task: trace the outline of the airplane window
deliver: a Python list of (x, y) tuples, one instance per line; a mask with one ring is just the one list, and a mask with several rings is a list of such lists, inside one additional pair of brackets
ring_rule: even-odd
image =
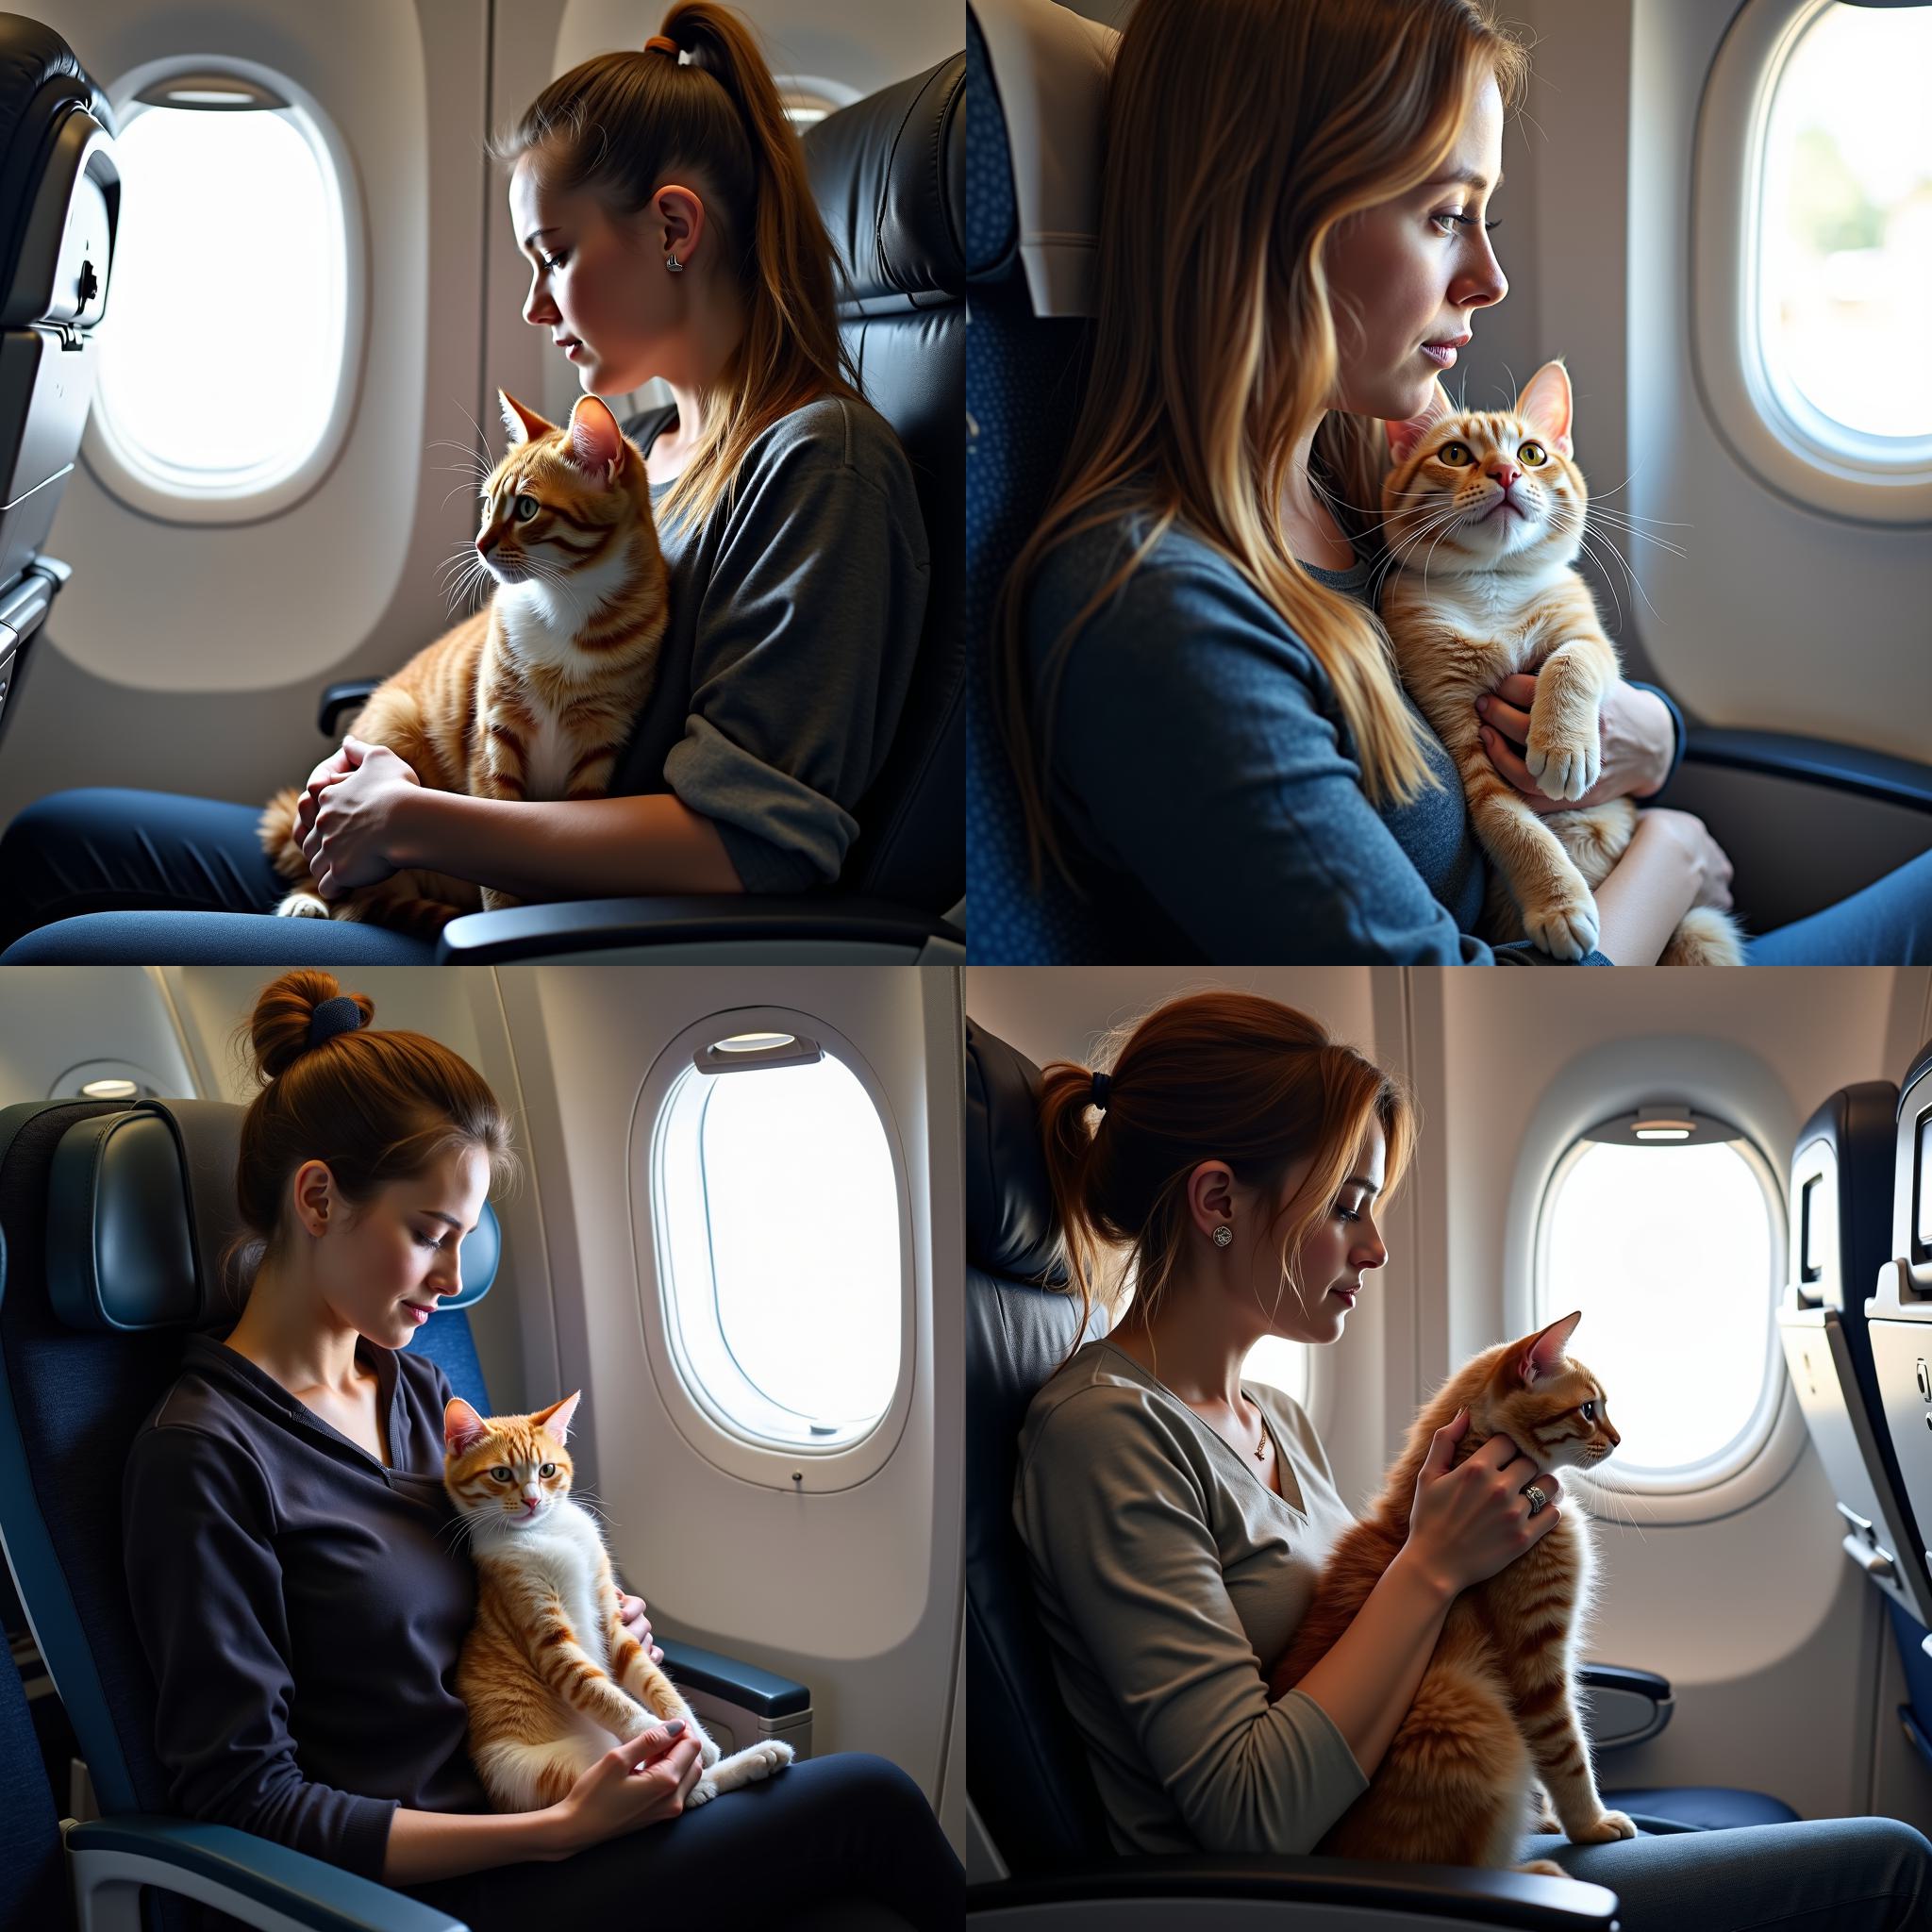
[[(758, 1442), (822, 1452), (850, 1445), (874, 1427), (892, 1402), (902, 1365), (902, 1218), (892, 1158), (875, 1104), (852, 1071), (831, 1054), (801, 1060), (783, 1046), (761, 1049), (758, 1062), (710, 1074), (695, 1066), (678, 1077), (664, 1107), (655, 1165), (660, 1268), (678, 1366), (713, 1419)], [(714, 1051), (700, 1061), (715, 1067), (729, 1057)]]
[(112, 304), (103, 322), (95, 429), (110, 474), (125, 469), (147, 508), (197, 504), (258, 516), (264, 492), (307, 472), (332, 452), (349, 334), (349, 270), (343, 201), (328, 146), (312, 114), (255, 83), (239, 81), (228, 95), (199, 73), (192, 88), (148, 87), (127, 108), (119, 142), (125, 196)]
[(1535, 1320), (1546, 1323), (1581, 1308), (1577, 1351), (1603, 1382), (1623, 1442), (1601, 1480), (1641, 1488), (1664, 1478), (1713, 1480), (1755, 1449), (1774, 1420), (1782, 1359), (1774, 1341), (1774, 1312), (1785, 1260), (1781, 1196), (1770, 1168), (1754, 1145), (1707, 1117), (1667, 1138), (1659, 1126), (1639, 1139), (1643, 1121), (1609, 1123), (1576, 1142), (1553, 1174), (1539, 1220)]
[(1932, 72), (1932, 6), (1888, 8), (1835, 3), (1812, 20), (1781, 70), (1768, 118), (1759, 221), (1757, 303), (1764, 369), (1789, 408), (1792, 390), (1832, 424), (1871, 437), (1907, 438), (1932, 435), (1932, 366), (1919, 351), (1924, 315), (1932, 302), (1932, 127), (1923, 110), (1924, 75)]

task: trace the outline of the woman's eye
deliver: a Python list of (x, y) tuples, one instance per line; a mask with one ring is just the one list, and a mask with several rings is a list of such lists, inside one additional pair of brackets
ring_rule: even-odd
[(512, 511), (515, 520), (522, 523), (528, 523), (538, 514), (541, 506), (536, 498), (527, 494), (519, 494), (514, 501)]
[(447, 1237), (438, 1237), (426, 1235), (419, 1231), (415, 1231), (414, 1238), (419, 1245), (433, 1250), (439, 1250), (446, 1245)]
[(1437, 459), (1448, 466), (1460, 468), (1474, 460), (1467, 447), (1456, 441), (1443, 445), (1436, 454)]
[[(1481, 226), (1487, 230), (1501, 226), (1499, 220), (1478, 223), (1475, 218), (1462, 214), (1445, 211), (1428, 217), (1432, 223), (1446, 223), (1467, 226)], [(1447, 237), (1452, 233), (1451, 227), (1439, 228), (1439, 234)]]
[(1519, 448), (1519, 456), (1529, 466), (1540, 466), (1547, 460), (1547, 453), (1543, 446), (1535, 441), (1527, 441)]
[(567, 253), (560, 253), (553, 257), (539, 257), (539, 260), (546, 271), (554, 272), (562, 266), (567, 258)]

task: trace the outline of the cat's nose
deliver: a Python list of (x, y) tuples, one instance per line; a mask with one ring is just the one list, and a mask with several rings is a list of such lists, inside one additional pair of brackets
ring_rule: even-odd
[(499, 540), (494, 533), (487, 532), (475, 539), (475, 547), (480, 557), (486, 557)]
[(1506, 494), (1522, 473), (1520, 467), (1504, 462), (1490, 470), (1488, 474), (1499, 483)]

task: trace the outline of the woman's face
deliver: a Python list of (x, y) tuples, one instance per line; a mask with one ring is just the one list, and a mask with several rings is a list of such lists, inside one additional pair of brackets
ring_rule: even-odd
[(635, 391), (653, 376), (680, 372), (679, 336), (686, 317), (688, 271), (674, 275), (664, 265), (673, 249), (687, 265), (700, 242), (704, 223), (701, 206), (690, 190), (670, 185), (658, 192), (645, 218), (619, 226), (587, 190), (564, 194), (544, 190), (527, 153), (515, 164), (508, 192), (516, 244), (533, 264), (533, 280), (523, 310), (525, 323), (547, 331), (576, 370), (583, 392), (607, 396)]
[(458, 1249), (480, 1216), (489, 1182), (488, 1159), (480, 1147), (460, 1146), (448, 1149), (421, 1174), (385, 1185), (364, 1205), (350, 1204), (336, 1191), (324, 1162), (306, 1162), (294, 1177), (296, 1217), (314, 1240), (313, 1260), (321, 1294), (338, 1319), (383, 1348), (406, 1347), (440, 1297), (454, 1295), (459, 1288)]
[(1384, 421), (1407, 421), (1425, 408), (1435, 380), (1452, 362), (1424, 354), (1423, 345), (1469, 336), (1474, 311), (1501, 301), (1508, 288), (1485, 227), (1489, 197), (1501, 183), (1503, 112), (1499, 89), (1491, 77), (1478, 93), (1449, 161), (1439, 171), (1441, 178), (1364, 211), (1331, 236), (1324, 257), (1341, 362), (1337, 408)]

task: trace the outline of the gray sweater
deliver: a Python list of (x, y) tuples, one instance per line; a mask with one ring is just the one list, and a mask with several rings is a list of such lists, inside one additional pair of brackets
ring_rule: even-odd
[[(835, 881), (858, 825), (853, 810), (878, 774), (900, 719), (924, 624), (929, 579), (929, 550), (910, 466), (889, 424), (867, 405), (825, 397), (791, 412), (754, 441), (736, 477), (736, 495), (695, 527), (683, 518), (658, 531), (670, 575), (670, 621), (656, 688), (611, 783), (616, 794), (671, 791), (691, 810), (712, 820), (747, 892), (796, 892)], [(625, 431), (644, 453), (677, 413), (668, 405), (626, 422)], [(672, 485), (652, 488), (658, 505)]]
[(1274, 1494), (1253, 1465), (1148, 1372), (1108, 1341), (1089, 1342), (1033, 1397), (1023, 1430), (1014, 1512), (1064, 1702), (1082, 1734), (1117, 1850), (1308, 1853), (1369, 1783), (1327, 1713), (1299, 1690), (1270, 1706), (1264, 1677), (1307, 1610), (1322, 1563), (1353, 1518), (1337, 1492), (1324, 1453), (1302, 1408), (1275, 1389), (1245, 1384), (1274, 1436), (1283, 1495)]

